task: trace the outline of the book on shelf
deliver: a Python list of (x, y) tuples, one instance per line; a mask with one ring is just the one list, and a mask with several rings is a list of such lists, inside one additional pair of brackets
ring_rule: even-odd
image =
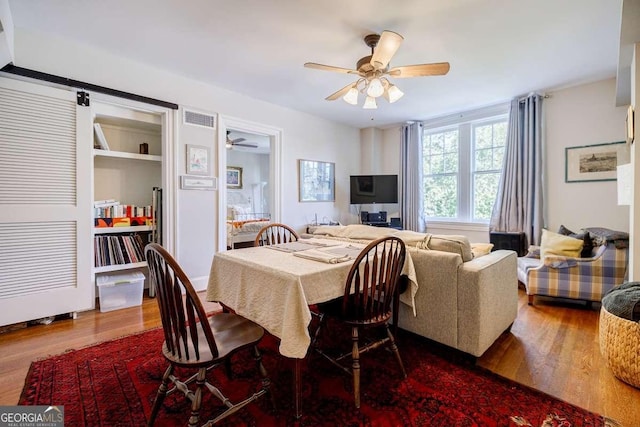
[(137, 233), (123, 235), (99, 235), (94, 237), (94, 263), (95, 267), (99, 267), (113, 265), (121, 265), (141, 262), (145, 261), (144, 252), (145, 243), (141, 235)]
[(94, 148), (96, 148), (104, 150), (110, 150), (110, 149), (100, 124), (98, 123), (94, 123), (94, 131), (96, 136), (97, 142), (98, 143), (94, 143)]

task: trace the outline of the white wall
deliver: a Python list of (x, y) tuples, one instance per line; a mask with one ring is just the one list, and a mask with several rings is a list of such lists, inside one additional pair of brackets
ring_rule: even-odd
[[(145, 65), (141, 63), (93, 49), (87, 46), (52, 36), (15, 28), (15, 65), (22, 67), (171, 102), (208, 112), (214, 112), (283, 129), (282, 154), (282, 221), (301, 231), (315, 214), (336, 219), (348, 216), (349, 175), (358, 172), (360, 155), (359, 130), (212, 86)], [(205, 284), (216, 245), (216, 236), (197, 234), (199, 223), (217, 222), (217, 192), (202, 191), (192, 195), (177, 208), (180, 218), (175, 253), (180, 263), (182, 253), (188, 253), (190, 247), (197, 243), (199, 251), (189, 253), (188, 276), (201, 278), (197, 286)], [(334, 162), (336, 166), (336, 202), (298, 203), (297, 159), (307, 159)], [(224, 174), (217, 170), (215, 137), (211, 142), (213, 175), (224, 178)], [(179, 137), (175, 153), (183, 153), (188, 142)], [(181, 235), (199, 235), (201, 240), (197, 242), (180, 239)]]
[[(387, 133), (381, 129), (375, 128), (365, 128), (360, 130), (360, 142), (361, 160), (358, 174), (366, 175), (371, 174), (398, 174), (399, 164), (400, 147), (397, 140), (393, 140), (389, 144)], [(375, 212), (386, 211), (388, 220), (392, 217), (400, 217), (399, 210), (399, 204), (365, 204), (361, 205), (352, 205), (351, 208), (352, 217), (348, 223), (360, 223), (359, 211)]]
[[(544, 160), (547, 186), (546, 193), (546, 226), (551, 230), (557, 230), (561, 224), (574, 231), (587, 227), (605, 227), (623, 231), (629, 231), (629, 207), (617, 205), (616, 181), (601, 182), (565, 183), (565, 147), (620, 141), (625, 139), (625, 127), (626, 107), (615, 107), (615, 79), (609, 79), (602, 81), (547, 93), (551, 96), (545, 100), (545, 111), (547, 146)], [(400, 127), (384, 129), (383, 145), (379, 155), (384, 159), (385, 173), (399, 173), (399, 147), (401, 136)], [(471, 226), (453, 227), (449, 225), (427, 224), (427, 231), (439, 234), (464, 234), (473, 242), (489, 242), (488, 230), (482, 226)]]
[(587, 227), (604, 227), (624, 231), (629, 231), (629, 206), (617, 206), (617, 190), (616, 181), (565, 183), (565, 147), (607, 143), (625, 140), (625, 127), (626, 107), (615, 107), (615, 79), (606, 80), (548, 93), (550, 97), (544, 100), (546, 127), (546, 156), (545, 154), (547, 228), (555, 232), (561, 224), (574, 231)]

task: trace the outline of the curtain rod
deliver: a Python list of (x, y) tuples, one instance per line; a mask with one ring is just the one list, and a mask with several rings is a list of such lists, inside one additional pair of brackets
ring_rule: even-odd
[(533, 92), (532, 92), (517, 99), (519, 100), (517, 101), (521, 102), (528, 98), (529, 96), (533, 95), (537, 95), (544, 99), (549, 98), (550, 98), (550, 95), (546, 94), (540, 94)]
[(15, 66), (12, 64), (8, 64), (0, 70), (7, 73), (49, 82), (100, 93), (163, 107), (176, 110), (178, 109), (178, 104), (147, 97), (101, 86), (75, 80), (50, 74), (24, 68)]

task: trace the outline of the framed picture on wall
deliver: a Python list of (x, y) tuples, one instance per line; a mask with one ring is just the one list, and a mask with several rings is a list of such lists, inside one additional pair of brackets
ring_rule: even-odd
[(209, 147), (204, 146), (192, 145), (188, 144), (186, 146), (186, 173), (189, 175), (210, 175)]
[(299, 202), (306, 202), (335, 201), (335, 163), (309, 160), (299, 160)]
[(227, 188), (232, 189), (242, 189), (242, 167), (228, 166), (226, 173), (226, 180)]
[(565, 182), (606, 181), (616, 180), (617, 174), (617, 166), (624, 164), (629, 162), (629, 145), (624, 141), (619, 142), (583, 146), (569, 147), (565, 148), (566, 159), (565, 170)]

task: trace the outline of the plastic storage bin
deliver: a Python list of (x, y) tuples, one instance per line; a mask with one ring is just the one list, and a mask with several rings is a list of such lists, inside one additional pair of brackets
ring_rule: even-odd
[(96, 282), (99, 291), (100, 311), (104, 312), (141, 305), (145, 278), (144, 274), (140, 272), (131, 272), (133, 273), (115, 274), (107, 274), (98, 276)]

